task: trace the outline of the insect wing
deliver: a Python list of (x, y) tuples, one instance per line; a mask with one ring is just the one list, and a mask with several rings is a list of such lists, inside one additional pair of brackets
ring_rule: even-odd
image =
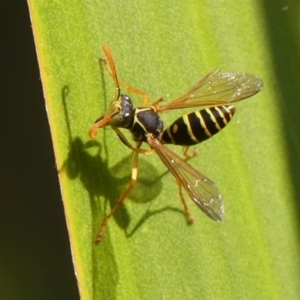
[(166, 105), (157, 107), (157, 112), (161, 112), (165, 110), (183, 108), (218, 105), (226, 104), (239, 101), (252, 96), (259, 92), (263, 86), (262, 80), (253, 75), (245, 73), (222, 72), (218, 69), (216, 69), (198, 82), (188, 91), (185, 94)]
[(224, 207), (221, 196), (217, 188), (211, 180), (201, 173), (197, 171), (184, 160), (177, 155), (162, 144), (156, 139), (152, 138), (148, 138), (148, 142), (150, 145), (157, 153), (165, 165), (169, 169), (176, 179), (178, 184), (186, 190), (189, 196), (193, 201), (207, 216), (216, 221), (221, 221), (224, 213)]

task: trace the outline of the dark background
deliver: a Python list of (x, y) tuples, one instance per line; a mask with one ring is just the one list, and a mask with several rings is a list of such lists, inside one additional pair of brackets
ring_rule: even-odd
[(66, 225), (63, 210), (49, 128), (46, 113), (28, 9), (26, 1), (16, 0), (1, 0), (0, 5), (0, 20), (1, 44), (0, 48), (1, 100), (0, 118), (1, 138), (0, 156), (1, 162), (0, 170), (1, 174), (0, 187), (1, 191), (0, 210), (0, 299), (11, 300), (36, 299), (40, 300), (55, 299), (79, 299), (76, 278), (74, 274)]

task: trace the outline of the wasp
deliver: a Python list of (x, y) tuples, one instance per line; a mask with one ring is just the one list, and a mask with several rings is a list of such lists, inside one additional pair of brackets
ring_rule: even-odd
[[(138, 172), (138, 157), (140, 153), (148, 155), (156, 152), (163, 163), (174, 176), (179, 187), (179, 195), (189, 222), (194, 222), (183, 195), (184, 189), (192, 201), (209, 217), (215, 221), (221, 221), (224, 213), (223, 201), (218, 189), (210, 179), (190, 165), (187, 160), (197, 154), (197, 150), (191, 153), (188, 152), (188, 148), (209, 138), (225, 127), (234, 115), (235, 107), (230, 104), (253, 96), (263, 88), (263, 81), (254, 75), (244, 73), (222, 72), (218, 69), (212, 71), (181, 96), (167, 104), (163, 104), (163, 99), (161, 98), (148, 105), (148, 95), (140, 90), (131, 87), (119, 80), (113, 58), (108, 46), (102, 45), (105, 56), (100, 59), (109, 74), (113, 79), (116, 87), (114, 100), (103, 115), (97, 119), (89, 131), (89, 135), (92, 139), (96, 138), (98, 128), (110, 126), (124, 144), (134, 152), (131, 179), (130, 183), (126, 189), (121, 195), (113, 208), (103, 221), (96, 240), (98, 243), (102, 240), (109, 221), (118, 208), (123, 202), (137, 182)], [(201, 110), (186, 114), (174, 121), (170, 126), (165, 129), (160, 114), (165, 111), (178, 109), (192, 108), (206, 106)], [(134, 108), (133, 104), (129, 96), (122, 93), (120, 86), (133, 93), (143, 96), (142, 106)], [(166, 144), (180, 145), (184, 147), (184, 158), (182, 158), (169, 149)], [(119, 128), (130, 130), (135, 145), (131, 144)], [(143, 142), (150, 146), (149, 150), (141, 148)]]

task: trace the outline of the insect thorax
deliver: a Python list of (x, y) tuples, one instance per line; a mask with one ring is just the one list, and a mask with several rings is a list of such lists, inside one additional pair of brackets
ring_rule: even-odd
[(139, 141), (147, 142), (146, 133), (152, 133), (154, 138), (159, 138), (163, 130), (163, 122), (159, 116), (153, 109), (152, 107), (142, 107), (140, 108), (135, 108), (135, 111), (133, 121), (130, 130), (133, 136), (133, 140), (138, 142)]

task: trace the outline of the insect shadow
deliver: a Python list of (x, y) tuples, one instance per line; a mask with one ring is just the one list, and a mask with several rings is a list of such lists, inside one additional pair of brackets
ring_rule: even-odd
[[(108, 167), (108, 163), (109, 153), (106, 148), (105, 138), (106, 130), (103, 130), (103, 143), (93, 140), (85, 142), (79, 137), (72, 134), (66, 99), (69, 93), (69, 87), (63, 86), (61, 94), (68, 136), (69, 150), (68, 154), (60, 170), (66, 174), (72, 180), (79, 179), (88, 193), (90, 202), (93, 220), (93, 239), (97, 234), (103, 217), (109, 210), (115, 206), (117, 200), (124, 189), (129, 185), (131, 175), (132, 152), (112, 167)], [(162, 187), (161, 179), (168, 173), (167, 171), (159, 175), (156, 169), (145, 159), (141, 157), (139, 163), (139, 176), (137, 184), (128, 198), (137, 203), (144, 203), (152, 201), (160, 194)], [(160, 212), (167, 210), (174, 210), (184, 214), (182, 211), (170, 207), (166, 207), (157, 211), (150, 212), (148, 208), (146, 213), (130, 232), (126, 233), (130, 223), (130, 217), (126, 208), (126, 200), (113, 216), (119, 227), (125, 231), (127, 237), (131, 237), (144, 222), (152, 216)], [(105, 199), (104, 205), (99, 200), (100, 196)], [(108, 202), (110, 208), (106, 207)]]

